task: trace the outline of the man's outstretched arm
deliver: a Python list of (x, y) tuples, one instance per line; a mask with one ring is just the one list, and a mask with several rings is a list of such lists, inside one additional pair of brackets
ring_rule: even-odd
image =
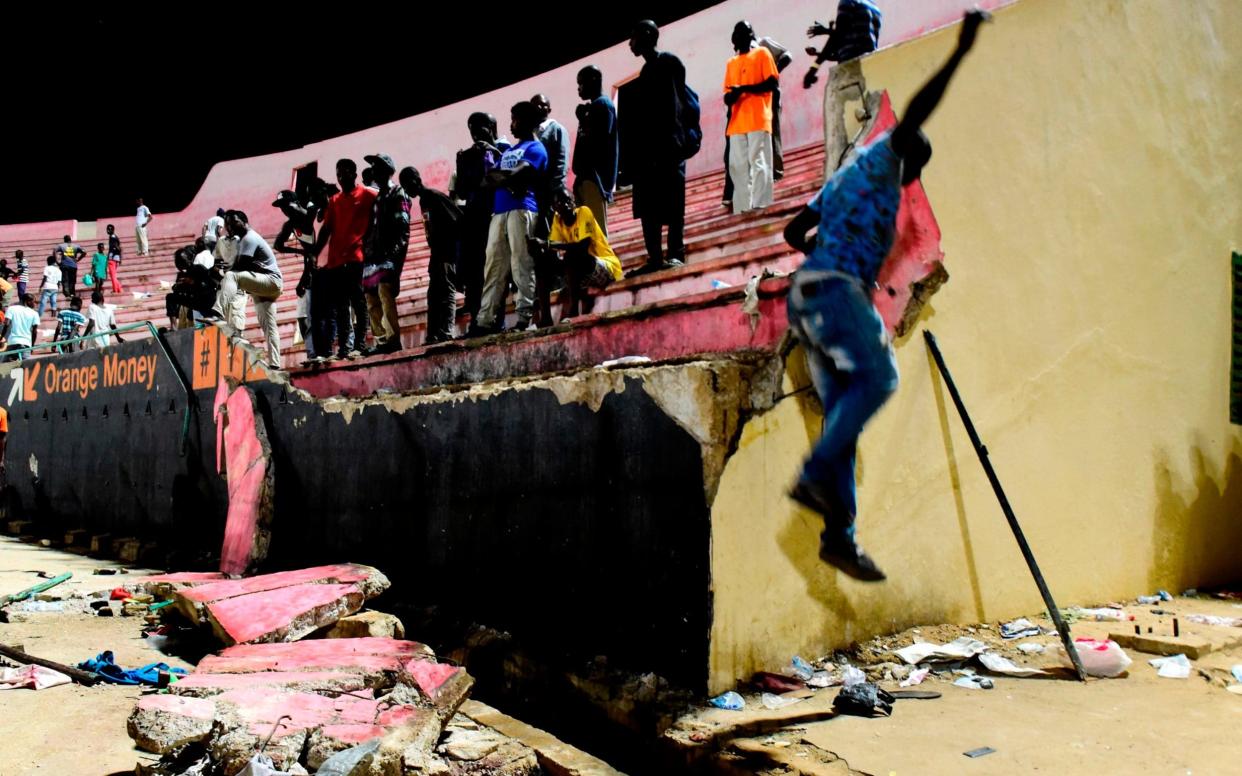
[(915, 138), (924, 122), (928, 119), (942, 99), (949, 83), (958, 66), (973, 46), (980, 26), (992, 17), (985, 12), (975, 9), (965, 14), (957, 46), (944, 65), (920, 90), (911, 101), (904, 115), (892, 134), (893, 148), (899, 155), (914, 146)]

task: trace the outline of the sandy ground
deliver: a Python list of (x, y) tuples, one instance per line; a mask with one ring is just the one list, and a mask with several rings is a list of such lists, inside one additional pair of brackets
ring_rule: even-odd
[[(137, 760), (154, 758), (135, 749), (126, 732), (126, 720), (141, 692), (138, 688), (99, 684), (91, 688), (70, 684), (37, 691), (24, 689), (0, 691), (0, 775), (53, 774), (57, 776), (100, 776), (106, 774), (132, 774)], [(29, 612), (13, 615), (23, 622), (0, 623), (0, 643), (23, 646), (28, 653), (71, 665), (90, 658), (105, 650), (112, 650), (119, 665), (130, 668), (160, 661), (185, 667), (184, 663), (149, 648), (140, 637), (142, 619), (131, 617), (101, 617), (83, 614)], [(41, 581), (33, 571), (38, 569), (54, 575), (70, 570), (75, 577), (50, 591), (65, 595), (111, 589), (125, 579), (152, 571), (133, 568), (128, 576), (93, 575), (95, 568), (122, 568), (117, 564), (25, 544), (8, 537), (0, 537), (0, 595), (17, 592)]]
[[(898, 700), (892, 717), (868, 719), (844, 716), (792, 725), (770, 737), (794, 744), (803, 741), (841, 757), (857, 772), (886, 776), (925, 774), (1242, 774), (1242, 696), (1225, 691), (1229, 667), (1242, 662), (1242, 646), (1219, 649), (1198, 661), (1190, 679), (1163, 679), (1146, 661), (1154, 656), (1127, 649), (1134, 662), (1126, 677), (1082, 682), (1061, 678), (994, 678), (994, 690), (966, 690), (932, 678), (919, 687), (942, 692), (936, 700)], [(40, 690), (0, 691), (0, 776), (44, 775), (107, 776), (132, 773), (136, 762), (154, 758), (133, 748), (124, 726), (141, 690), (107, 684), (88, 689), (75, 684)], [(185, 665), (148, 647), (140, 637), (140, 618), (28, 612), (13, 617), (21, 622), (0, 623), (0, 642), (22, 646), (33, 654), (73, 665), (109, 648), (122, 666), (133, 667), (160, 660)], [(72, 570), (75, 578), (56, 589), (63, 595), (109, 590), (128, 577), (95, 575), (96, 568), (118, 568), (117, 564), (33, 546), (0, 536), (0, 594), (15, 592), (38, 582), (35, 569), (53, 574)], [(1040, 663), (1015, 650), (1017, 642), (1000, 641), (993, 627), (929, 626), (864, 644), (853, 660), (874, 666), (895, 659), (889, 651), (917, 639), (943, 643), (964, 634), (977, 637), (1018, 662)], [(1193, 612), (1242, 618), (1242, 604), (1228, 601), (1179, 598), (1161, 606), (1182, 616), (1181, 631), (1221, 644), (1242, 644), (1242, 629), (1189, 624), (1184, 617)], [(1170, 617), (1149, 614), (1152, 607), (1130, 605), (1144, 631), (1150, 623), (1158, 634), (1171, 628)], [(1101, 637), (1134, 624), (1075, 623), (1074, 635)], [(837, 689), (828, 688), (806, 702), (830, 706)], [(997, 752), (972, 760), (961, 753), (981, 747), (993, 747)], [(735, 712), (709, 710), (700, 719), (728, 721)], [(1045, 635), (1019, 641), (1056, 645), (1056, 636)], [(133, 568), (128, 578), (151, 572)]]

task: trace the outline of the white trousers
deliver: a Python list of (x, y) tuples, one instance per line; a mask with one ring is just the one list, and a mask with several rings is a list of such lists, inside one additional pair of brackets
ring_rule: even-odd
[(729, 174), (734, 187), (733, 204), (733, 213), (741, 213), (771, 205), (773, 201), (772, 135), (765, 131), (755, 131), (750, 133), (729, 135)]

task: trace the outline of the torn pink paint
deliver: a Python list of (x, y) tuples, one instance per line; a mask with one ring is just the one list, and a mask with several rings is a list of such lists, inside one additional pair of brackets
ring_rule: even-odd
[(290, 672), (305, 671), (343, 671), (363, 674), (369, 685), (385, 676), (398, 674), (403, 668), (402, 659), (388, 655), (357, 655), (346, 657), (327, 655), (311, 655), (268, 658), (257, 656), (237, 656), (233, 657), (207, 656), (199, 664), (198, 671), (216, 674), (234, 673), (241, 674), (270, 671)]
[(225, 402), (221, 403), (221, 394), (228, 389), (222, 379), (216, 398), (218, 439), (223, 440), (218, 449), (218, 465), (224, 470), (228, 486), (228, 509), (219, 570), (229, 575), (240, 575), (252, 570), (265, 558), (270, 538), (269, 526), (273, 517), (274, 477), (266, 431), (256, 415), (253, 395), (249, 388), (242, 386), (231, 392)]
[[(922, 184), (920, 179), (903, 188), (897, 216), (897, 230), (895, 242), (879, 273), (877, 281), (879, 287), (873, 295), (873, 301), (891, 335), (895, 333), (907, 312), (914, 292), (914, 285), (928, 278), (941, 269), (943, 254), (940, 245), (941, 233)], [(895, 126), (897, 122), (889, 96), (886, 91), (882, 97), (878, 115), (866, 138), (866, 143)]]
[(448, 680), (458, 674), (464, 672), (462, 668), (446, 664), (442, 664), (426, 660), (411, 660), (405, 665), (406, 670), (415, 681), (420, 690), (428, 697), (435, 700), (440, 690)]
[(211, 583), (227, 579), (224, 574), (217, 572), (181, 572), (141, 577), (127, 582), (125, 586), (159, 583), (157, 584), (191, 585)]
[(242, 595), (206, 604), (206, 613), (216, 635), (228, 644), (277, 641), (294, 641), (361, 608), (365, 598), (360, 588), (352, 584), (305, 584)]

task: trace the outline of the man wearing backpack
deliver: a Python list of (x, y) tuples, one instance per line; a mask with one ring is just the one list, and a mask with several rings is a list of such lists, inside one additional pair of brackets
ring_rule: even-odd
[(733, 213), (742, 213), (768, 206), (773, 200), (772, 129), (773, 123), (773, 93), (778, 85), (778, 72), (774, 58), (767, 48), (755, 45), (755, 34), (749, 22), (740, 20), (735, 26), (732, 35), (732, 43), (738, 54), (728, 61), (724, 83), (724, 102), (730, 107), (730, 118), (726, 131), (729, 144), (729, 176), (733, 184)]
[[(644, 20), (635, 25), (629, 44), (632, 53), (645, 61), (635, 85), (633, 98), (621, 102), (620, 122), (627, 168), (633, 183), (633, 209), (641, 224), (648, 256), (645, 266), (629, 273), (634, 276), (681, 265), (684, 258), (685, 161), (697, 152), (701, 143), (697, 95), (685, 84), (685, 68), (680, 59), (671, 53), (656, 51), (660, 31), (654, 21)], [(666, 224), (668, 228), (668, 254), (662, 250), (663, 228)]]

